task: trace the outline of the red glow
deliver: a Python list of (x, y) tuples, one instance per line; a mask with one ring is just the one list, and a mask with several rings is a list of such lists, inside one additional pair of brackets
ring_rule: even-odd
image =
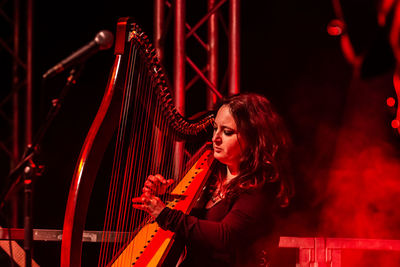
[(396, 100), (392, 97), (388, 97), (386, 101), (387, 105), (390, 107), (394, 107), (395, 103), (396, 105)]
[(400, 121), (396, 119), (392, 121), (391, 124), (392, 128), (396, 129), (400, 127)]
[[(347, 147), (347, 156), (343, 155), (332, 170), (330, 180), (328, 192), (329, 200), (325, 208), (323, 216), (323, 230), (326, 236), (369, 238), (400, 239), (400, 233), (397, 226), (400, 222), (400, 216), (398, 210), (400, 203), (400, 182), (399, 177), (400, 169), (400, 165), (397, 159), (391, 159), (387, 153), (390, 149), (386, 145), (380, 144), (352, 150)], [(347, 256), (343, 255), (343, 262), (347, 262), (345, 266), (361, 266), (356, 264), (364, 261), (369, 252), (364, 251), (357, 254), (349, 252)], [(348, 135), (348, 146), (352, 142), (358, 142)], [(384, 259), (377, 258), (368, 260), (381, 263)], [(396, 264), (388, 265), (382, 265), (363, 265), (366, 266), (397, 266)], [(358, 138), (363, 139), (360, 135)]]
[[(374, 100), (380, 98), (385, 101), (387, 96), (370, 84), (362, 84), (363, 93), (354, 94), (345, 110), (344, 120), (339, 131), (335, 146), (335, 154), (325, 177), (320, 177), (321, 182), (316, 181), (315, 187), (321, 194), (323, 209), (321, 213), (318, 236), (341, 238), (388, 239), (400, 240), (400, 208), (400, 159), (397, 153), (399, 148), (387, 135), (383, 121), (387, 115), (381, 102)], [(389, 253), (392, 261), (386, 260), (386, 256), (365, 251), (358, 253), (354, 251), (347, 251), (342, 256), (342, 267), (359, 266), (399, 266), (400, 258), (399, 253), (395, 254)], [(359, 87), (355, 87), (360, 91)]]
[(342, 34), (344, 30), (344, 24), (341, 20), (337, 19), (333, 19), (335, 20), (330, 21), (327, 27), (327, 31), (329, 35), (334, 36), (338, 36)]
[(380, 6), (378, 10), (378, 20), (379, 26), (384, 27), (386, 23), (387, 17), (388, 15), (391, 11), (392, 10), (395, 3), (395, 0), (382, 0), (380, 4)]
[[(348, 156), (343, 156), (337, 163), (335, 167), (331, 172), (330, 186), (329, 193), (331, 198), (329, 202), (330, 209), (325, 210), (326, 220), (328, 230), (342, 235), (349, 236), (369, 238), (393, 238), (392, 231), (397, 227), (390, 227), (392, 220), (400, 220), (399, 216), (393, 213), (393, 208), (400, 205), (400, 181), (398, 176), (400, 172), (400, 166), (397, 160), (387, 157), (383, 148), (378, 146), (371, 146), (363, 148), (358, 151), (347, 151)], [(351, 137), (347, 142), (351, 142)]]

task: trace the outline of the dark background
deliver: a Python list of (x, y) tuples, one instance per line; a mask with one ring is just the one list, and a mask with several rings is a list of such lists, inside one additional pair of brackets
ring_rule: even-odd
[[(387, 41), (387, 29), (378, 28), (375, 22), (376, 10), (376, 1), (347, 1), (344, 7), (349, 30), (357, 53), (367, 53), (362, 75), (354, 78), (352, 67), (344, 58), (338, 38), (327, 35), (326, 26), (335, 17), (330, 1), (241, 1), (241, 90), (261, 93), (269, 98), (285, 120), (293, 139), (293, 170), (297, 194), (288, 210), (283, 223), (286, 235), (305, 236), (332, 235), (353, 237), (350, 232), (340, 230), (339, 223), (332, 225), (325, 223), (330, 220), (326, 209), (333, 206), (336, 217), (342, 209), (334, 205), (336, 197), (332, 185), (332, 171), (342, 155), (350, 155), (348, 146), (339, 146), (347, 138), (358, 137), (350, 132), (343, 133), (343, 129), (352, 129), (355, 121), (369, 121), (371, 125), (356, 127), (375, 132), (360, 147), (365, 148), (367, 143), (379, 148), (385, 147), (382, 159), (390, 159), (394, 166), (398, 166), (399, 137), (389, 126), (394, 113), (385, 106), (385, 98), (396, 94), (390, 82), (394, 63)], [(117, 19), (126, 16), (134, 17), (143, 30), (151, 37), (153, 28), (153, 7), (151, 1), (36, 1), (34, 8), (34, 64), (35, 82), (34, 123), (36, 131), (42, 123), (52, 99), (57, 97), (66, 80), (66, 72), (42, 83), (40, 76), (48, 69), (77, 49), (92, 40), (97, 32), (103, 29), (115, 31)], [(114, 56), (111, 49), (99, 53), (88, 60), (76, 85), (71, 89), (58, 116), (45, 136), (38, 161), (46, 166), (45, 174), (35, 182), (34, 201), (34, 228), (47, 229), (62, 229), (67, 195), (77, 157), (90, 124), (94, 117), (103, 94)], [(41, 266), (55, 266), (59, 263), (60, 243), (36, 242), (33, 255)], [(206, 8), (195, 1), (187, 1), (187, 19), (192, 26)], [(204, 109), (204, 103), (196, 96), (201, 93), (189, 91), (187, 115), (192, 115)], [(397, 233), (388, 231), (376, 236), (366, 232), (357, 232), (354, 237), (398, 238)], [(381, 179), (390, 171), (390, 177), (397, 177), (397, 169), (385, 167)], [(353, 177), (358, 177), (362, 169), (347, 168), (353, 171)], [(392, 224), (400, 218), (396, 213), (389, 220)], [(191, 90), (205, 90), (202, 84)], [(167, 73), (171, 71), (170, 62), (166, 62)], [(193, 57), (196, 58), (196, 49), (192, 49)], [(197, 57), (202, 58), (200, 48)], [(345, 203), (352, 205), (347, 197)], [(370, 114), (376, 116), (372, 121)], [(369, 135), (365, 131), (361, 136)], [(384, 211), (392, 211), (391, 207)]]

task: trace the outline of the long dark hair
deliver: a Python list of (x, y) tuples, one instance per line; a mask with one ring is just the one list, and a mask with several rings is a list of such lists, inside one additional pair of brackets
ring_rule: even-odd
[[(276, 186), (276, 196), (281, 206), (287, 206), (290, 198), (293, 194), (293, 188), (291, 180), (288, 151), (291, 143), (288, 132), (281, 118), (274, 109), (268, 99), (261, 95), (253, 93), (246, 93), (232, 96), (224, 100), (220, 105), (228, 107), (236, 123), (238, 132), (246, 142), (246, 146), (240, 162), (240, 175), (227, 185), (227, 196), (233, 196), (243, 191), (261, 188), (268, 184), (272, 184)], [(221, 180), (225, 174), (226, 168), (220, 168), (219, 176)]]

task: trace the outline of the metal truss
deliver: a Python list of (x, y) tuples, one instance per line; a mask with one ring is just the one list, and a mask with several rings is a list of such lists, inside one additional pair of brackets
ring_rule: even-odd
[[(200, 81), (204, 84), (207, 89), (207, 109), (210, 110), (214, 108), (218, 99), (222, 99), (222, 92), (225, 87), (229, 88), (226, 93), (230, 95), (238, 93), (240, 86), (239, 72), (240, 54), (240, 43), (239, 0), (206, 0), (207, 8), (205, 13), (194, 25), (190, 25), (185, 18), (193, 15), (189, 13), (190, 7), (186, 5), (186, 0), (176, 0), (172, 2), (161, 0), (154, 0), (154, 33), (155, 47), (161, 60), (164, 58), (165, 35), (172, 16), (174, 18), (173, 29), (173, 84), (175, 99), (175, 104), (183, 116), (185, 113), (185, 92), (190, 89), (196, 83)], [(188, 52), (189, 45), (194, 46), (193, 42), (189, 43), (190, 38), (195, 40), (200, 48), (207, 52), (207, 59), (205, 65), (196, 64), (192, 56)], [(223, 81), (219, 81), (219, 56), (221, 51), (227, 51), (228, 55), (225, 57), (228, 61)], [(186, 66), (188, 66), (194, 71), (195, 75), (186, 82)], [(225, 35), (228, 48), (220, 47), (220, 37)], [(206, 40), (197, 32), (202, 28), (207, 27)], [(187, 5), (194, 5), (190, 0)], [(222, 11), (223, 7), (227, 9), (227, 12)], [(224, 34), (220, 34), (220, 29), (222, 29)], [(196, 16), (200, 12), (196, 9)], [(224, 14), (228, 13), (228, 19)], [(168, 8), (168, 12), (163, 11)], [(196, 53), (202, 52), (197, 50)], [(167, 16), (165, 20), (165, 13)]]
[[(172, 73), (174, 97), (174, 104), (183, 117), (186, 113), (186, 91), (192, 88), (194, 84), (201, 81), (206, 87), (206, 110), (214, 110), (218, 100), (223, 98), (222, 92), (224, 87), (228, 88), (226, 93), (230, 95), (238, 93), (240, 82), (239, 78), (240, 46), (239, 0), (221, 0), (191, 1), (187, 2), (190, 7), (186, 5), (186, 0), (176, 0), (172, 2), (164, 0), (154, 0), (154, 40), (155, 48), (159, 58), (163, 63), (165, 56), (166, 37), (170, 23), (173, 17), (173, 68)], [(182, 168), (183, 154), (191, 154), (185, 150), (183, 142), (176, 142), (174, 152), (175, 174), (177, 176)], [(219, 62), (221, 50), (227, 51), (227, 69), (221, 83), (219, 81)], [(205, 14), (191, 26), (186, 18), (194, 18), (200, 13), (196, 7), (194, 11), (191, 7), (200, 3), (204, 3)], [(195, 57), (205, 50), (207, 54), (207, 58), (202, 66), (196, 63)], [(191, 67), (193, 75), (187, 83), (186, 79), (186, 65)], [(228, 49), (220, 47), (220, 35), (225, 36)], [(193, 50), (195, 54), (189, 55), (189, 46), (196, 46)], [(206, 35), (198, 32), (207, 26)], [(218, 34), (221, 27), (225, 34)], [(223, 14), (228, 13), (228, 20)], [(226, 6), (228, 11), (222, 9)]]
[[(3, 74), (0, 80), (2, 87), (0, 95), (0, 154), (2, 161), (1, 170), (6, 171), (13, 168), (17, 163), (21, 155), (21, 147), (30, 144), (32, 139), (32, 25), (33, 20), (32, 17), (32, 0), (27, 0), (23, 2), (19, 0), (2, 0), (0, 3), (0, 24), (3, 25), (0, 34), (0, 69)], [(12, 217), (12, 223), (15, 227), (17, 223), (17, 211)], [(23, 18), (20, 14), (24, 14)]]

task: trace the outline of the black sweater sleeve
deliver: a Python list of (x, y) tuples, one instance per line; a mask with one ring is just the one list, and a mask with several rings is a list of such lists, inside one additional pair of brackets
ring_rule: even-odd
[(156, 220), (162, 229), (173, 231), (187, 243), (215, 250), (224, 251), (232, 249), (236, 246), (245, 244), (246, 240), (254, 238), (262, 231), (261, 227), (266, 227), (265, 222), (266, 218), (265, 214), (268, 214), (268, 204), (265, 196), (260, 192), (254, 192), (250, 193), (242, 193), (233, 204), (231, 209), (227, 213), (225, 217), (220, 222), (200, 219), (191, 215), (187, 215), (180, 211), (166, 208), (159, 215)]

